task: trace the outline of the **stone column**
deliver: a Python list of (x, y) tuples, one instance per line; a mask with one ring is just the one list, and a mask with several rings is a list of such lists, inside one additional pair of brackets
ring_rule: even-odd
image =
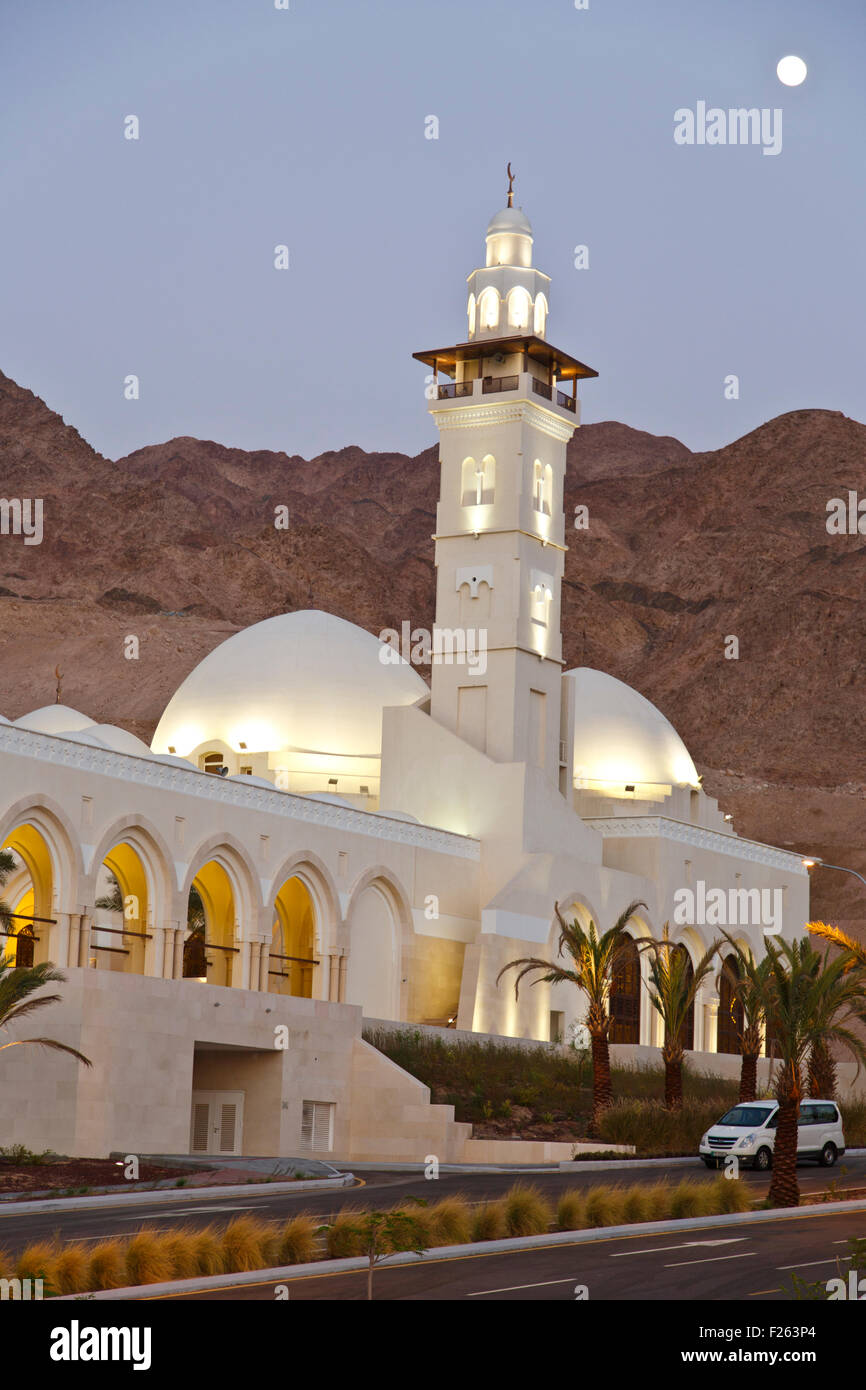
[(265, 938), (260, 942), (259, 961), (259, 990), (265, 993), (269, 992), (270, 945), (269, 938)]
[(70, 954), (73, 941), (77, 942), (73, 927), (80, 915), (62, 912), (58, 912), (55, 926), (33, 923), (34, 935), (40, 935), (44, 931), (48, 933), (44, 958), (52, 960), (59, 967), (65, 967), (77, 963)]
[(714, 993), (704, 1004), (704, 1051), (711, 1052), (718, 1052), (718, 1019), (719, 1001), (718, 994)]

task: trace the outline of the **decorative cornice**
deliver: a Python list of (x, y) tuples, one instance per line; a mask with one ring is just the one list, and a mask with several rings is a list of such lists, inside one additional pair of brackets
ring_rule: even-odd
[(272, 814), (295, 821), (409, 845), (476, 861), (480, 858), (480, 843), (476, 839), (433, 827), (397, 820), (385, 815), (319, 801), (279, 790), (245, 785), (240, 781), (218, 778), (198, 771), (158, 762), (147, 757), (120, 753), (8, 725), (0, 725), (0, 756), (7, 754), (151, 787), (173, 794), (195, 796), (220, 804)]
[(790, 873), (809, 876), (800, 856), (762, 843), (744, 839), (734, 834), (727, 834), (665, 817), (629, 817), (611, 818), (582, 816), (582, 820), (606, 838), (655, 838), (668, 840), (780, 869)]
[(527, 400), (487, 404), (455, 406), (444, 409), (433, 407), (430, 412), (434, 417), (439, 430), (465, 428), (475, 428), (524, 420), (531, 425), (559, 441), (567, 443), (571, 438), (577, 426)]

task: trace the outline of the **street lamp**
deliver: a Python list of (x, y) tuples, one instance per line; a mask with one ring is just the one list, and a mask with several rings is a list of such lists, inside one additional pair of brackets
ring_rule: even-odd
[(830, 864), (820, 858), (814, 857), (803, 857), (802, 862), (807, 869), (815, 867), (821, 867), (833, 869), (852, 874), (856, 877), (866, 886), (866, 877), (857, 871), (847, 866), (838, 866)]

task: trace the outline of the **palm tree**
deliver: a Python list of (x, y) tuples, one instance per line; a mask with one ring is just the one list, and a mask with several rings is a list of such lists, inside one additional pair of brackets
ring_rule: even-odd
[(743, 1026), (739, 1033), (741, 1055), (740, 1102), (754, 1101), (757, 1097), (757, 1062), (761, 1052), (763, 1027), (765, 1020), (764, 1008), (767, 990), (767, 979), (770, 967), (766, 955), (758, 962), (750, 951), (744, 951), (733, 937), (722, 929), (722, 934), (732, 947), (739, 967), (739, 974), (735, 975), (726, 962), (722, 963), (720, 975), (726, 977), (743, 1014)]
[(836, 946), (848, 954), (851, 966), (859, 966), (866, 969), (866, 946), (848, 935), (839, 927), (819, 921), (811, 921), (805, 925), (808, 932)]
[(125, 912), (125, 906), (124, 899), (121, 888), (116, 876), (109, 874), (110, 882), (110, 889), (109, 893), (96, 899), (95, 904), (96, 908), (117, 912)]
[[(824, 1041), (818, 1039), (813, 1045), (808, 1064), (808, 1095), (812, 1097), (835, 1099), (837, 1080), (836, 1063)], [(838, 947), (849, 959), (851, 967), (866, 970), (866, 947), (836, 926), (817, 921), (807, 923), (807, 931), (823, 940)]]
[[(0, 1028), (22, 1020), (41, 1008), (60, 1001), (61, 997), (58, 993), (31, 999), (35, 991), (50, 983), (64, 983), (66, 978), (50, 961), (31, 966), (15, 968), (8, 959), (0, 959)], [(89, 1059), (76, 1049), (50, 1038), (38, 1037), (11, 1041), (0, 1044), (0, 1050), (21, 1045), (36, 1045), (70, 1054), (89, 1068), (92, 1064)]]
[(778, 1064), (774, 1080), (774, 1094), (779, 1103), (769, 1201), (774, 1206), (795, 1206), (800, 1203), (796, 1170), (799, 1106), (804, 1092), (803, 1071), (816, 1042), (844, 1047), (859, 1065), (866, 1063), (866, 1043), (848, 1024), (864, 1018), (866, 970), (852, 964), (847, 954), (830, 959), (815, 952), (807, 936), (790, 942), (767, 939), (766, 946), (769, 962), (765, 1011)]
[(662, 938), (640, 943), (640, 948), (650, 953), (648, 989), (652, 1005), (661, 1017), (664, 1027), (662, 1054), (665, 1070), (665, 1108), (672, 1111), (682, 1110), (682, 1070), (686, 1027), (700, 986), (711, 972), (714, 957), (722, 943), (718, 939), (706, 950), (694, 968), (684, 946), (670, 941), (669, 923), (665, 923)]
[(600, 936), (593, 920), (585, 930), (576, 919), (570, 924), (565, 921), (557, 903), (555, 910), (560, 929), (557, 956), (570, 958), (571, 966), (566, 966), (540, 958), (521, 958), (508, 962), (499, 973), (496, 984), (509, 969), (519, 968), (515, 982), (515, 998), (519, 998), (519, 985), (524, 976), (535, 973), (533, 984), (571, 982), (586, 995), (589, 1005), (585, 1022), (591, 1037), (593, 1076), (593, 1107), (589, 1133), (598, 1138), (602, 1113), (613, 1102), (609, 1050), (609, 1033), (612, 1021), (608, 1007), (614, 973), (625, 952), (631, 948), (632, 940), (624, 930), (639, 909), (647, 910), (645, 902), (633, 901), (612, 926)]

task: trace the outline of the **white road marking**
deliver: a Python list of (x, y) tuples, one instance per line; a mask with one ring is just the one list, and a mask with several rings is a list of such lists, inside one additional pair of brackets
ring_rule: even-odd
[(799, 1262), (784, 1266), (777, 1267), (779, 1271), (815, 1266), (830, 1263), (836, 1263), (839, 1257), (831, 1257), (821, 1260), (817, 1260), (806, 1262)]
[[(136, 1219), (144, 1221), (189, 1214), (243, 1211), (255, 1209), (251, 1206), (229, 1205), (225, 1206), (213, 1206), (207, 1207), (199, 1206), (183, 1209), (174, 1208), (155, 1213), (144, 1214)], [(129, 1220), (129, 1211), (119, 1214), (112, 1219), (123, 1220)]]
[(666, 1264), (664, 1268), (674, 1268), (706, 1263), (743, 1258), (753, 1257), (759, 1252), (742, 1252), (742, 1253), (724, 1256), (711, 1257), (699, 1260)]
[(632, 1250), (613, 1253), (610, 1257), (614, 1258), (651, 1253), (662, 1253), (694, 1247), (710, 1247), (740, 1242), (748, 1238), (742, 1237), (740, 1238), (723, 1238), (711, 1240), (685, 1242), (667, 1247), (658, 1247), (640, 1250)]
[(574, 1275), (569, 1277), (562, 1279), (543, 1281), (537, 1283), (525, 1284), (492, 1290), (484, 1291), (479, 1291), (467, 1294), (467, 1297), (485, 1296), (489, 1294), (494, 1294), (502, 1292), (517, 1291), (536, 1287), (540, 1287), (564, 1283), (575, 1283)]

